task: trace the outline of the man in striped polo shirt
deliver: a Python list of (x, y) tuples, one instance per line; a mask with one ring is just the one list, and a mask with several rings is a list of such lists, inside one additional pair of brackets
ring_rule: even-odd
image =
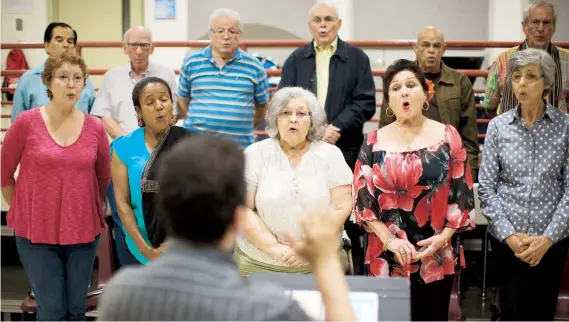
[(240, 41), (243, 30), (239, 13), (229, 9), (217, 9), (210, 17), (210, 26), (209, 36), (212, 43), (205, 48), (192, 53), (185, 58), (181, 71), (178, 88), (180, 116), (185, 115), (184, 126), (190, 130), (201, 133), (213, 133), (217, 135), (229, 137), (235, 140), (244, 148), (248, 146), (254, 142), (254, 127), (263, 120), (266, 104), (269, 100), (268, 81), (265, 70), (257, 59), (239, 48)]

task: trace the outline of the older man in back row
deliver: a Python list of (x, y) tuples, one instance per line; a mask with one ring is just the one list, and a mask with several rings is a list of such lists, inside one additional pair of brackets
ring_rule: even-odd
[(555, 79), (547, 99), (550, 104), (565, 112), (569, 112), (569, 50), (554, 46), (551, 41), (556, 29), (557, 13), (554, 5), (545, 1), (540, 1), (529, 5), (525, 10), (523, 14), (522, 28), (526, 38), (520, 45), (502, 52), (491, 65), (483, 106), (491, 112), (503, 113), (516, 108), (519, 102), (514, 93), (511, 84), (506, 78), (510, 58), (517, 52), (529, 48), (535, 48), (544, 50), (550, 54), (556, 64)]
[(269, 97), (267, 76), (265, 70), (257, 58), (239, 48), (243, 28), (240, 16), (237, 12), (229, 9), (219, 9), (214, 11), (210, 17), (209, 34), (211, 44), (205, 48), (195, 51), (185, 58), (181, 71), (178, 88), (180, 117), (185, 116), (184, 127), (195, 132), (216, 134), (234, 139), (243, 149), (254, 142), (254, 127), (262, 121)]
[(136, 116), (132, 99), (132, 92), (136, 83), (143, 78), (153, 76), (164, 79), (172, 89), (176, 88), (176, 77), (174, 72), (171, 68), (151, 63), (148, 58), (153, 52), (152, 35), (150, 29), (136, 25), (127, 30), (124, 35), (123, 51), (129, 57), (129, 63), (109, 70), (105, 74), (97, 95), (91, 114), (101, 118), (109, 135), (114, 139), (131, 132), (140, 126)]
[[(442, 57), (446, 49), (443, 33), (435, 27), (429, 26), (421, 30), (413, 47), (418, 65), (425, 76), (434, 86), (434, 95), (426, 107), (423, 107), (423, 114), (427, 117), (438, 122), (451, 125), (461, 134), (461, 138), (466, 151), (471, 170), (472, 179), (476, 181), (476, 174), (480, 152), (477, 135), (476, 112), (473, 87), (469, 79), (463, 74), (445, 65), (442, 61)], [(395, 117), (388, 104), (384, 102), (381, 108), (379, 128), (381, 128), (395, 121)]]

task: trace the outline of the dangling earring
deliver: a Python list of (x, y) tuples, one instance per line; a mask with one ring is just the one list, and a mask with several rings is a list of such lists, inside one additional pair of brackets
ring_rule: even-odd
[(138, 118), (138, 126), (140, 127), (144, 126), (144, 124), (141, 118)]
[(386, 115), (389, 117), (393, 117), (395, 115), (393, 111), (390, 113), (392, 113), (391, 115), (387, 112), (390, 110), (391, 110), (389, 106), (388, 106), (386, 110)]
[[(426, 111), (429, 109), (429, 104), (426, 100), (424, 103), (423, 110)], [(425, 106), (426, 103), (426, 108)]]

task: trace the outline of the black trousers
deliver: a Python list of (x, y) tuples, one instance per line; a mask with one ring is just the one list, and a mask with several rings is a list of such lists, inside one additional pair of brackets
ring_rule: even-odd
[[(364, 248), (360, 239), (364, 239), (364, 230), (356, 224), (352, 222), (348, 219), (345, 224), (344, 228), (347, 234), (351, 241), (352, 251), (352, 259), (353, 263), (354, 275), (364, 275)], [(344, 156), (346, 162), (352, 171), (354, 172), (355, 163), (356, 163), (359, 152), (359, 150), (344, 150), (342, 152)]]
[(533, 267), (517, 258), (507, 244), (503, 243), (491, 236), (490, 240), (498, 277), (499, 306), (500, 308), (499, 319), (505, 321), (552, 321), (555, 315), (557, 302), (561, 284), (563, 271), (569, 249), (569, 237), (554, 245), (546, 252), (539, 265)]
[(413, 273), (411, 277), (411, 321), (448, 321), (450, 298), (455, 275), (448, 275), (442, 280), (426, 284), (416, 282), (417, 279), (412, 276), (420, 273)]

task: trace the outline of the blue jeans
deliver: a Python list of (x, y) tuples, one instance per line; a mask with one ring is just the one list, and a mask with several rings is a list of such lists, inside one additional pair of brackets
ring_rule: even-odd
[(107, 189), (107, 197), (111, 210), (113, 221), (113, 233), (114, 231), (113, 246), (115, 251), (117, 255), (118, 262), (117, 269), (123, 266), (128, 265), (133, 263), (132, 261), (133, 257), (130, 253), (124, 241), (124, 235), (123, 228), (118, 212), (116, 204), (116, 200), (114, 195), (113, 184), (111, 180)]
[(15, 237), (16, 245), (18, 252), (37, 304), (37, 320), (44, 320), (59, 321), (63, 320), (78, 321), (85, 320), (87, 294), (88, 290), (99, 240), (99, 235), (93, 242), (73, 245), (32, 244), (27, 238)]

